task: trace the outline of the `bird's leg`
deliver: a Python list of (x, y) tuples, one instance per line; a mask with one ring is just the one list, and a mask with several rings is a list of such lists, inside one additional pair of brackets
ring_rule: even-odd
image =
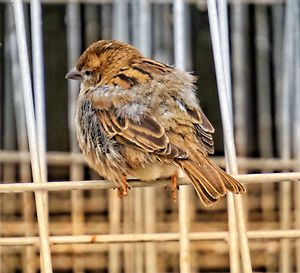
[(121, 186), (122, 187), (118, 188), (118, 195), (121, 199), (123, 196), (127, 196), (128, 194), (128, 189), (126, 177), (127, 176), (123, 175), (121, 181)]
[(171, 176), (171, 183), (172, 193), (172, 197), (175, 203), (177, 200), (177, 179), (178, 175), (177, 173)]

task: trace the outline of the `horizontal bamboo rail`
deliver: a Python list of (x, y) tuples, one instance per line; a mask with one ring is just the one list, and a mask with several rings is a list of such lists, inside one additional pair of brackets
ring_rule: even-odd
[[(138, 234), (112, 234), (90, 235), (80, 235), (58, 236), (49, 236), (50, 244), (92, 244), (101, 243), (105, 244), (110, 243), (155, 242), (177, 241), (181, 238), (179, 233), (157, 233), (149, 234), (142, 233)], [(288, 238), (292, 239), (300, 237), (300, 230), (258, 230), (254, 231), (247, 231), (247, 238), (253, 240), (257, 239), (264, 240)], [(198, 240), (204, 241), (213, 240), (221, 240), (228, 241), (228, 232), (224, 231), (219, 231), (217, 232), (192, 232), (188, 234), (189, 240), (195, 241)], [(0, 238), (0, 245), (5, 246), (16, 246), (39, 245), (39, 237), (12, 237), (10, 238)]]
[[(61, 191), (65, 190), (92, 189), (107, 189), (114, 188), (114, 184), (106, 180), (91, 180), (87, 181), (55, 182), (42, 184), (26, 183), (12, 183), (0, 184), (0, 193), (10, 193), (35, 191)], [(288, 173), (274, 173), (252, 174), (246, 174), (233, 176), (241, 182), (246, 184), (255, 183), (267, 183), (300, 180), (300, 172), (292, 172)], [(151, 187), (155, 186), (160, 187), (168, 186), (171, 182), (168, 180), (160, 180), (148, 182), (136, 181), (128, 180), (130, 187)], [(187, 177), (183, 177), (178, 179), (178, 185), (190, 185), (189, 179)]]
[[(284, 160), (277, 158), (252, 158), (238, 157), (237, 159), (239, 168), (251, 170), (251, 169), (264, 170), (264, 171), (269, 170), (295, 169), (299, 167), (299, 161), (294, 159)], [(49, 165), (62, 166), (68, 166), (73, 163), (87, 164), (83, 157), (81, 153), (55, 152), (47, 152), (47, 162)], [(0, 163), (30, 163), (30, 156), (29, 152), (10, 151), (6, 151), (2, 150), (0, 153)], [(225, 167), (225, 158), (220, 156), (213, 156), (212, 158), (220, 167)]]

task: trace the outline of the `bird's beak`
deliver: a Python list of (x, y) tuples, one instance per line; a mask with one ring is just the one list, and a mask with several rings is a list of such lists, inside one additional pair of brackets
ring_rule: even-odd
[(74, 68), (73, 68), (66, 74), (65, 78), (68, 79), (77, 80), (81, 80), (81, 74), (76, 68), (75, 66)]

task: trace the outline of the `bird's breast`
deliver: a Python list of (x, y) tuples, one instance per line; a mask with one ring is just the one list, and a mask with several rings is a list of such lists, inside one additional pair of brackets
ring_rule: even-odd
[(90, 164), (91, 166), (91, 158), (98, 164), (105, 165), (105, 161), (116, 161), (120, 159), (120, 148), (117, 142), (111, 138), (107, 136), (97, 116), (97, 112), (93, 106), (90, 100), (84, 99), (79, 101), (77, 105), (76, 118), (77, 138), (81, 149), (84, 155)]

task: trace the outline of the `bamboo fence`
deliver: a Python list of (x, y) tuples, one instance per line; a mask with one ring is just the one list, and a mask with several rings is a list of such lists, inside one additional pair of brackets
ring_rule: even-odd
[[(231, 1), (223, 0), (194, 1), (134, 0), (106, 0), (70, 1), (56, 0), (0, 1), (0, 9), (5, 18), (5, 27), (0, 30), (4, 48), (0, 58), (5, 62), (0, 69), (5, 80), (0, 89), (1, 98), (0, 203), (0, 273), (23, 272), (77, 272), (185, 272), (286, 272), (300, 272), (300, 203), (299, 198), (300, 162), (300, 97), (299, 93), (300, 65), (300, 0)], [(47, 102), (45, 88), (47, 63), (43, 64), (46, 48), (43, 42), (43, 23), (46, 19), (43, 15), (42, 4), (64, 4), (66, 30), (67, 66), (72, 67), (85, 45), (101, 38), (113, 38), (134, 44), (143, 54), (156, 56), (163, 61), (172, 62), (180, 69), (190, 70), (193, 62), (191, 12), (198, 8), (204, 13), (209, 27), (223, 129), (225, 157), (212, 157), (218, 165), (224, 168), (247, 187), (248, 193), (242, 197), (229, 194), (212, 209), (205, 209), (200, 205), (187, 177), (181, 175), (178, 204), (173, 203), (168, 190), (169, 180), (146, 182), (129, 179), (131, 189), (126, 200), (119, 200), (111, 182), (103, 180), (89, 170), (78, 148), (75, 136), (74, 117), (78, 86), (74, 81), (68, 82), (67, 117), (68, 152), (60, 152), (47, 150)], [(254, 156), (250, 147), (258, 146), (259, 156)], [(252, 43), (255, 61), (249, 48)]]

